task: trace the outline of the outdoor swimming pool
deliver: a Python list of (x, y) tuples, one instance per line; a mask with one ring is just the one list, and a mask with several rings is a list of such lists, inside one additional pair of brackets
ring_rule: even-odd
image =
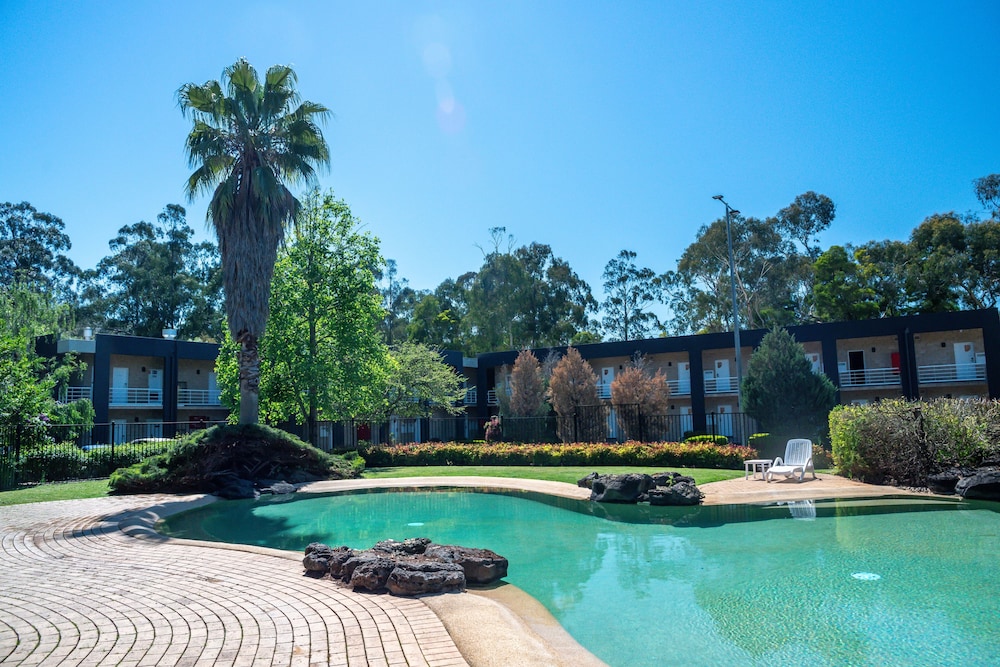
[(511, 560), (507, 580), (537, 598), (582, 645), (612, 666), (678, 662), (695, 665), (744, 664), (914, 665), (993, 664), (1000, 652), (1000, 515), (992, 504), (913, 498), (831, 501), (787, 505), (674, 508), (605, 505), (526, 493), (450, 490), (382, 491), (365, 493), (306, 495), (266, 500), (218, 502), (165, 520), (162, 531), (172, 536), (261, 545), (299, 551), (312, 541), (365, 549), (381, 539), (426, 536), (436, 542), (490, 548)]

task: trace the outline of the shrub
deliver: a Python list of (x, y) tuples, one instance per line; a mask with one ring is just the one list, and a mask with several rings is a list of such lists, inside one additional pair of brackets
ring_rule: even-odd
[(21, 481), (26, 482), (56, 481), (83, 478), (86, 468), (86, 455), (82, 450), (71, 444), (58, 444), (38, 446), (22, 452), (18, 467)]
[(416, 443), (397, 445), (365, 447), (361, 452), (371, 467), (439, 465), (536, 465), (559, 466), (613, 465), (673, 466), (741, 469), (743, 460), (757, 457), (757, 452), (750, 447), (733, 445), (719, 445), (707, 442), (677, 443), (642, 443), (630, 441), (616, 444), (594, 443), (529, 444), (497, 443), (474, 444), (450, 442), (446, 443)]
[(343, 457), (325, 453), (286, 432), (261, 425), (240, 425), (236, 426), (217, 426), (185, 436), (165, 452), (112, 474), (110, 483), (113, 490), (123, 493), (168, 492), (210, 492), (214, 490), (213, 480), (221, 473), (231, 473), (252, 481), (281, 479), (294, 483), (328, 478), (339, 479), (357, 477), (364, 464), (363, 459), (355, 458), (349, 461)]
[(729, 441), (727, 436), (723, 435), (691, 434), (684, 438), (684, 442), (693, 443), (712, 443), (718, 445), (726, 445)]
[(911, 402), (895, 398), (866, 406), (840, 406), (831, 412), (829, 420), (834, 461), (844, 475), (876, 483), (889, 482), (922, 487), (928, 474), (950, 467), (973, 467), (1000, 461), (1000, 404), (996, 401), (969, 401), (942, 399), (926, 402)]

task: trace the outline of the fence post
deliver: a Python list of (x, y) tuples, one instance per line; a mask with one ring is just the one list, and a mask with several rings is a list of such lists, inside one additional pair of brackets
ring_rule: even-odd
[(578, 438), (577, 436), (579, 427), (578, 426), (578, 410), (574, 406), (573, 423), (573, 430), (571, 438), (571, 442), (577, 442)]
[(645, 435), (644, 423), (641, 408), (641, 404), (637, 405), (637, 410), (639, 425), (639, 442), (646, 442)]

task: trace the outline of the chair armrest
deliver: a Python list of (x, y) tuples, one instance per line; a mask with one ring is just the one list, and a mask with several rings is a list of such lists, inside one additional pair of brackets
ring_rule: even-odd
[(783, 465), (783, 461), (781, 457), (777, 457), (772, 461), (771, 465), (772, 467), (777, 466)]

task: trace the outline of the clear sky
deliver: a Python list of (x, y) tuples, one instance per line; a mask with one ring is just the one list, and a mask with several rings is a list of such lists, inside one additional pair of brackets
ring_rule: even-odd
[(491, 226), (505, 226), (519, 244), (549, 243), (601, 295), (601, 271), (621, 249), (636, 250), (639, 263), (660, 272), (671, 269), (700, 226), (722, 216), (719, 193), (746, 215), (766, 218), (809, 189), (828, 195), (837, 205), (837, 219), (822, 239), (824, 245), (906, 238), (914, 227), (934, 212), (984, 213), (975, 200), (971, 180), (1000, 170), (1000, 2), (978, 2), (621, 2), (578, 0), (479, 2), (62, 2), (0, 0), (0, 201), (26, 201), (65, 220), (75, 262), (88, 269), (109, 252), (107, 243), (121, 226), (154, 218), (169, 202), (186, 205), (190, 224), (206, 239), (205, 198), (186, 203), (182, 188), (189, 171), (182, 147), (190, 125), (176, 105), (176, 91), (183, 83), (219, 79), (224, 68), (244, 55), (262, 72), (273, 63), (293, 65), (303, 98), (323, 103), (335, 113), (325, 130), (333, 161), (319, 183), (344, 198), (415, 288), (433, 288), (442, 280), (478, 268)]

